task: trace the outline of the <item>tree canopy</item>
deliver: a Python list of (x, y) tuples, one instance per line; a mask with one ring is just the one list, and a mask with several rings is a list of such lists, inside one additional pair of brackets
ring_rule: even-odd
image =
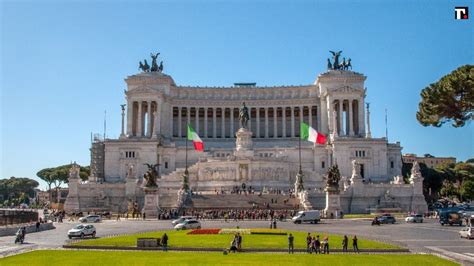
[[(50, 168), (45, 168), (37, 172), (37, 176), (47, 183), (50, 193), (50, 201), (51, 199), (51, 189), (53, 184), (57, 191), (61, 185), (68, 182), (69, 172), (70, 167), (71, 169), (71, 164), (68, 164)], [(84, 167), (80, 165), (80, 177), (82, 180), (86, 180), (90, 173), (90, 167), (88, 166)]]
[(8, 179), (0, 179), (0, 195), (2, 195), (4, 199), (17, 199), (21, 197), (23, 198), (34, 197), (35, 193), (34, 189), (40, 184), (37, 181), (29, 178), (23, 177), (11, 177)]
[(424, 126), (432, 126), (439, 127), (447, 122), (452, 122), (453, 127), (462, 127), (467, 122), (474, 119), (474, 65), (463, 65), (449, 74), (441, 78), (438, 82), (431, 84), (421, 91), (421, 101), (419, 104), (419, 109), (416, 115), (417, 120)]

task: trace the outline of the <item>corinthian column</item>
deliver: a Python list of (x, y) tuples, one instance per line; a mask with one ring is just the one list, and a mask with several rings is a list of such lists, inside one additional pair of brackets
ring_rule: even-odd
[(260, 108), (258, 106), (256, 109), (256, 138), (260, 138), (260, 116), (259, 112)]
[(234, 108), (232, 108), (234, 107), (230, 108), (230, 137), (233, 138), (235, 132), (234, 129)]
[(369, 104), (368, 102), (366, 105), (366, 107), (367, 115), (366, 113), (367, 119), (367, 129), (366, 138), (371, 138), (370, 120), (370, 115)]
[(142, 129), (143, 131), (142, 122), (143, 122), (142, 119), (143, 119), (142, 114), (142, 101), (139, 101), (138, 104), (138, 108), (137, 125), (137, 136), (140, 137), (142, 136)]
[(265, 138), (268, 138), (269, 134), (268, 121), (268, 109), (269, 108), (265, 107)]
[(178, 107), (178, 116), (177, 120), (178, 126), (178, 137), (181, 138), (182, 136), (182, 107)]
[(225, 138), (226, 137), (225, 130), (225, 112), (226, 108), (221, 108), (221, 138)]
[(146, 135), (147, 137), (151, 137), (152, 125), (152, 114), (151, 101), (148, 101), (147, 104), (147, 113), (148, 115), (147, 120), (148, 118), (147, 126), (147, 130)]
[(208, 138), (208, 109), (206, 106), (204, 109), (204, 137), (207, 138)]
[(133, 136), (133, 115), (134, 101), (129, 100), (127, 103), (127, 136), (129, 137)]
[(273, 113), (274, 126), (273, 127), (273, 137), (276, 138), (278, 137), (277, 119), (277, 109), (279, 108), (275, 107), (273, 109), (274, 112)]
[(291, 120), (291, 137), (295, 138), (295, 123), (294, 108), (296, 108), (292, 106), (291, 108), (290, 106)]
[(217, 138), (217, 134), (216, 125), (217, 121), (216, 114), (216, 109), (214, 106), (213, 111), (213, 120), (212, 124), (213, 130), (213, 138)]
[(121, 105), (121, 130), (120, 139), (125, 138), (124, 126), (125, 114), (125, 105)]
[(282, 107), (282, 137), (284, 138), (288, 137), (286, 135), (286, 107)]
[(349, 133), (352, 137), (354, 135), (353, 124), (354, 124), (353, 117), (354, 117), (353, 110), (352, 100), (350, 98), (349, 101), (348, 113), (349, 119)]
[(339, 135), (344, 135), (343, 124), (343, 101), (341, 98), (339, 101), (339, 118), (338, 116), (339, 120)]

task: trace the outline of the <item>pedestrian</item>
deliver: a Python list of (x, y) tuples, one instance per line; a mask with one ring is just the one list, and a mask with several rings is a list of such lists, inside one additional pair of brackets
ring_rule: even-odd
[(37, 221), (36, 224), (36, 232), (40, 231), (40, 221)]
[(143, 212), (143, 217), (142, 215), (144, 221), (146, 218), (146, 214), (147, 213)]
[(325, 254), (329, 254), (329, 247), (328, 236), (325, 236), (323, 240), (323, 253)]
[(162, 249), (164, 252), (168, 251), (168, 237), (166, 233), (164, 233), (164, 235), (162, 237), (161, 241)]
[(311, 254), (312, 252), (312, 245), (311, 245), (313, 240), (310, 233), (308, 233), (306, 240), (307, 249), (307, 253)]
[(356, 235), (355, 234), (352, 240), (353, 246), (354, 253), (355, 252), (359, 253), (358, 244), (358, 240)]
[(294, 247), (293, 242), (294, 244), (294, 238), (291, 233), (290, 233), (288, 237), (288, 253), (294, 253)]
[(237, 233), (237, 247), (239, 251), (241, 251), (242, 237), (243, 236), (239, 234), (241, 233)]
[(277, 229), (277, 221), (275, 218), (273, 221), (273, 229)]
[(315, 240), (314, 239), (314, 244), (315, 254), (319, 253), (320, 254), (321, 252), (321, 248), (320, 248), (321, 246), (320, 237), (318, 234)]
[(270, 220), (270, 229), (274, 228), (273, 227), (273, 222), (274, 221)]
[(348, 239), (347, 235), (344, 235), (342, 243), (342, 248), (343, 252), (347, 252), (348, 240)]

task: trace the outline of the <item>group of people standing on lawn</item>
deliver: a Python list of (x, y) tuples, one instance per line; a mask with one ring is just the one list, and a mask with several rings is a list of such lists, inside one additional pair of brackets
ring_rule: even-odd
[[(306, 240), (307, 253), (324, 254), (329, 254), (329, 240), (328, 236), (326, 236), (321, 240), (319, 235), (315, 236), (311, 236), (311, 233), (308, 233)], [(342, 242), (342, 250), (343, 252), (347, 252), (348, 243), (349, 239), (348, 239), (347, 235), (344, 235)], [(352, 238), (353, 248), (354, 252), (359, 252), (358, 245), (358, 240), (356, 235)], [(293, 238), (290, 233), (288, 240), (290, 245), (290, 236), (292, 238), (291, 242), (293, 242)], [(290, 248), (289, 247), (289, 253), (294, 253), (292, 251), (290, 252)]]

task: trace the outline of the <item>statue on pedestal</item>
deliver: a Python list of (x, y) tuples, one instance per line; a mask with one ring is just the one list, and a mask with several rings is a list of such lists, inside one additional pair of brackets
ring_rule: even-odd
[(159, 178), (157, 168), (160, 165), (158, 164), (143, 164), (148, 166), (148, 170), (144, 175), (144, 179), (146, 180), (145, 187), (148, 188), (156, 188), (157, 186), (156, 179)]
[(69, 171), (69, 179), (80, 179), (80, 167), (75, 161), (71, 166), (71, 167)]
[(246, 128), (247, 126), (248, 120), (250, 119), (248, 111), (248, 109), (245, 104), (245, 102), (243, 102), (243, 106), (241, 108), (239, 112), (239, 120), (242, 128)]

